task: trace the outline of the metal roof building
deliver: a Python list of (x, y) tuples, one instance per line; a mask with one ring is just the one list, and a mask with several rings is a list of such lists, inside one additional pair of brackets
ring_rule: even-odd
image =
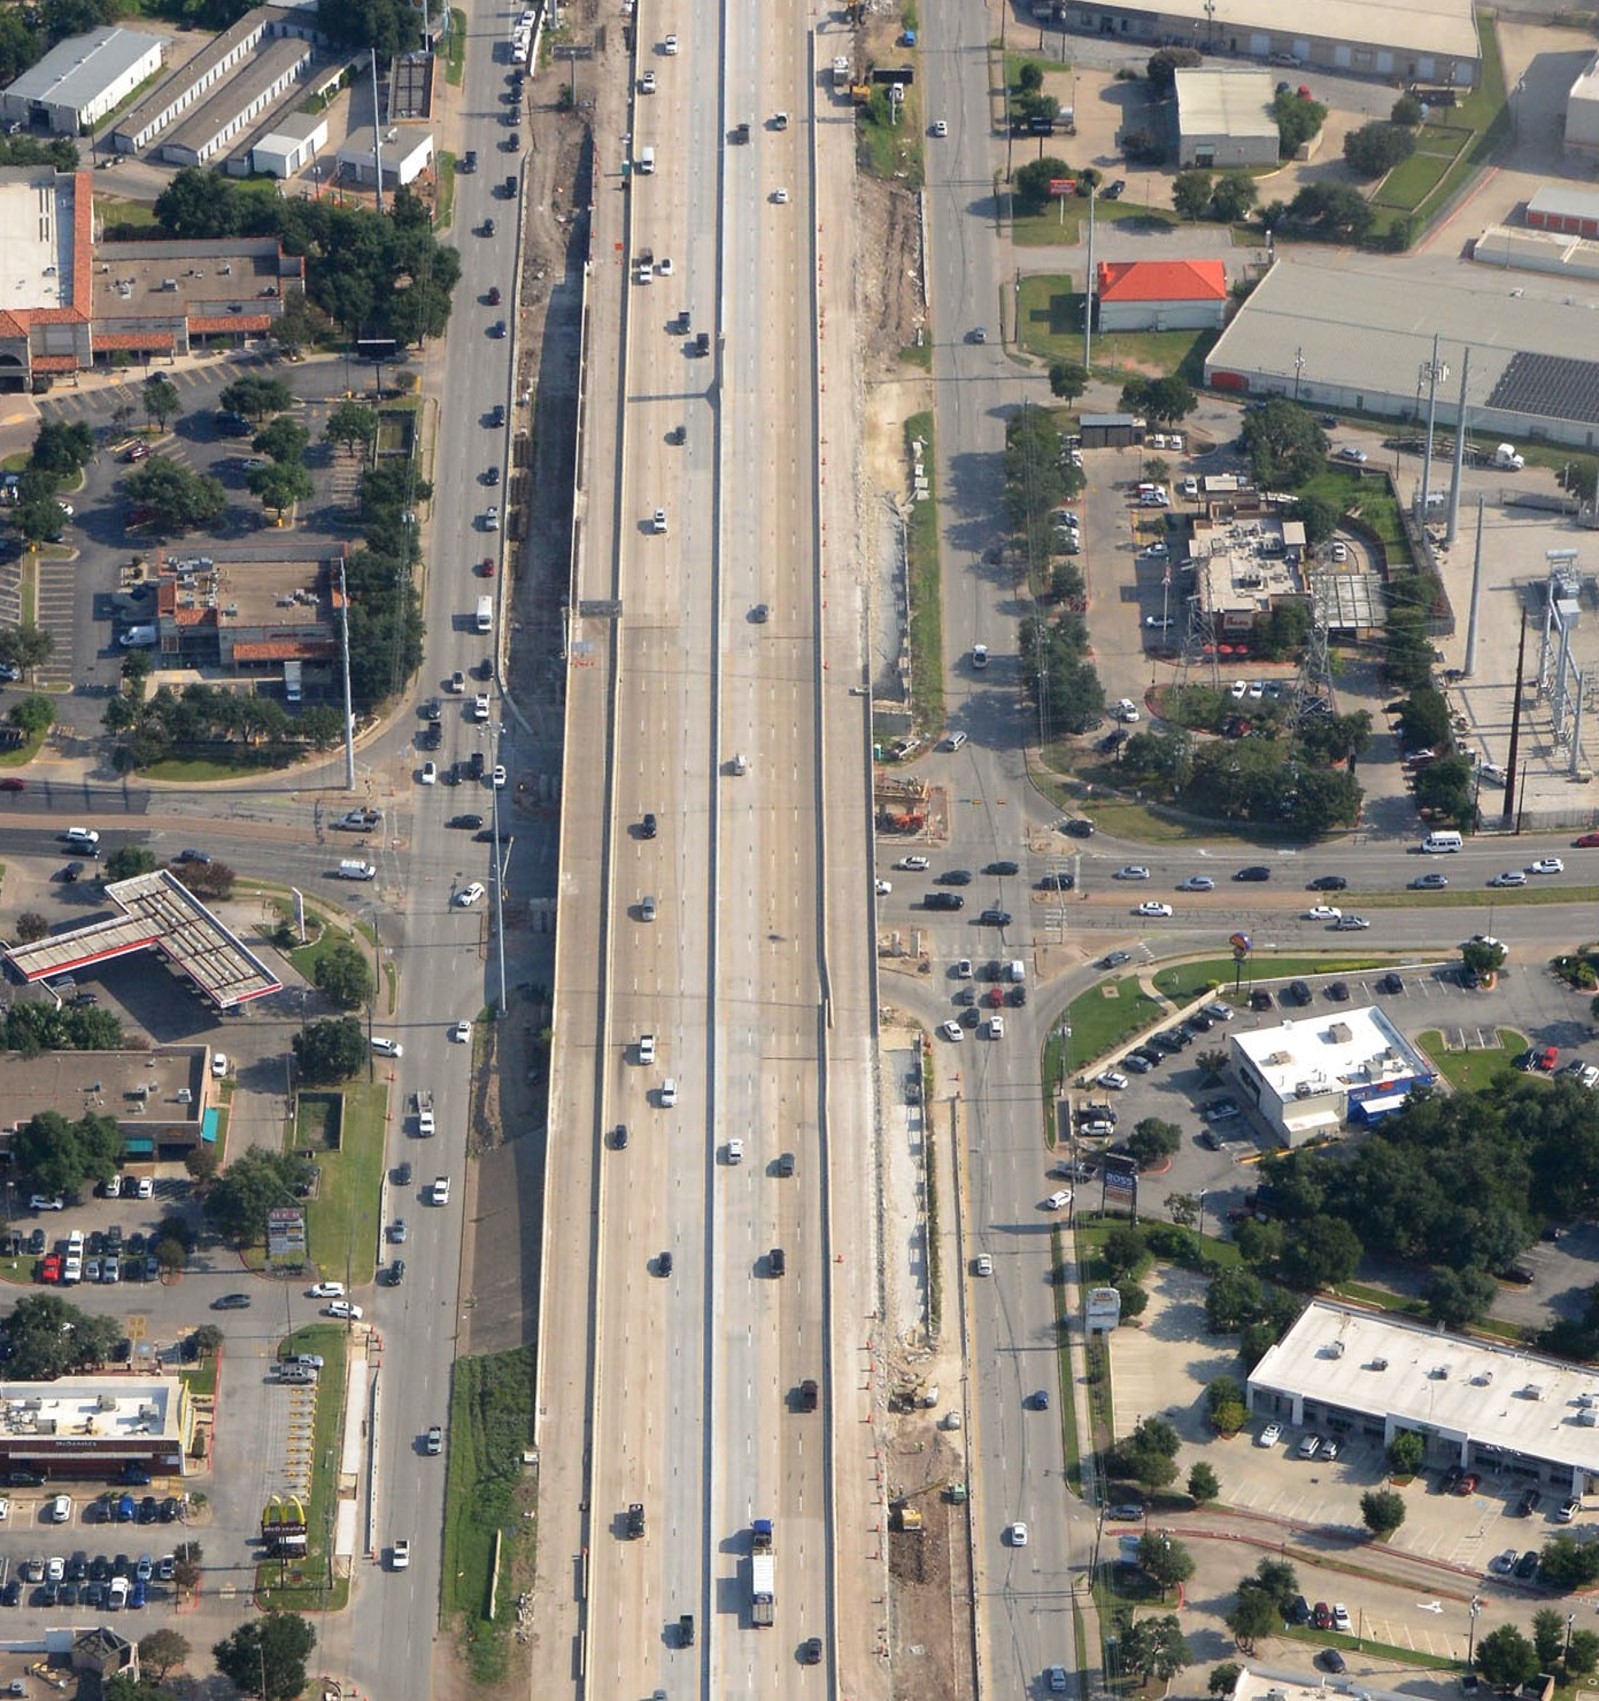
[(1272, 76), (1264, 70), (1215, 67), (1177, 69), (1175, 74), (1180, 168), (1218, 169), (1277, 165), (1280, 142), (1279, 128), (1272, 110), (1274, 92)]
[(43, 123), (54, 133), (72, 135), (93, 126), (162, 67), (165, 44), (161, 38), (110, 25), (60, 43), (0, 93), (0, 118), (26, 125)]
[(1065, 10), (1065, 27), (1078, 33), (1116, 37), (1119, 46), (1179, 44), (1210, 52), (1426, 84), (1472, 87), (1479, 81), (1481, 52), (1472, 0), (1408, 0), (1401, 6), (1386, 0), (1231, 0), (1224, 10), (1212, 0), (1072, 0)]
[(1426, 399), (1420, 388), (1437, 333), (1439, 358), (1450, 370), (1437, 398), (1439, 424), (1454, 425), (1463, 350), (1470, 346), (1469, 425), (1475, 429), (1593, 449), (1599, 446), (1599, 290), (1575, 280), (1480, 267), (1463, 269), (1452, 280), (1430, 280), (1423, 290), (1388, 262), (1349, 255), (1333, 266), (1315, 259), (1277, 260), (1206, 358), (1205, 380), (1217, 390), (1248, 396), (1290, 396), (1311, 407), (1327, 406), (1396, 418), (1417, 418)]
[(1599, 1472), (1599, 1373), (1586, 1366), (1547, 1358), (1495, 1342), (1440, 1333), (1434, 1327), (1317, 1300), (1308, 1306), (1284, 1338), (1266, 1354), (1248, 1378), (1250, 1412), (1298, 1426), (1362, 1433), (1386, 1446), (1400, 1429), (1418, 1431), (1427, 1441), (1427, 1464), (1494, 1470), (1580, 1496)]

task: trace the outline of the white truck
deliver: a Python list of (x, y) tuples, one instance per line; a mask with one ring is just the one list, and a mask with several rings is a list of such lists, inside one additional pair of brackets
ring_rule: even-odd
[(492, 631), (493, 619), (493, 603), (491, 595), (482, 595), (477, 600), (475, 622), (475, 630), (482, 635)]
[(414, 1106), (417, 1119), (417, 1132), (419, 1138), (433, 1138), (436, 1133), (436, 1125), (433, 1096), (431, 1092), (417, 1091), (414, 1096)]
[(1500, 443), (1495, 450), (1493, 462), (1494, 469), (1517, 471), (1523, 470), (1525, 465), (1524, 457), (1509, 443)]
[(834, 57), (832, 63), (832, 86), (836, 89), (847, 89), (853, 80), (852, 61), (846, 56), (840, 55)]
[(772, 1627), (775, 1615), (775, 1560), (773, 1546), (773, 1525), (771, 1520), (757, 1518), (752, 1521), (751, 1574), (751, 1620), (755, 1627)]

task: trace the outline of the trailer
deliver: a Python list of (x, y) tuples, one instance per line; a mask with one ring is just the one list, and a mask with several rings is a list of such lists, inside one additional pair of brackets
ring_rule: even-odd
[(751, 1596), (751, 1619), (755, 1627), (770, 1627), (774, 1624), (775, 1606), (775, 1564), (772, 1520), (756, 1519), (752, 1521)]

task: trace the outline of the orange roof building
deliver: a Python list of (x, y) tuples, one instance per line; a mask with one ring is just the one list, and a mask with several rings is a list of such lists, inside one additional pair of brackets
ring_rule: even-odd
[(1099, 330), (1126, 331), (1221, 328), (1225, 321), (1228, 296), (1225, 266), (1221, 260), (1100, 262), (1095, 275)]

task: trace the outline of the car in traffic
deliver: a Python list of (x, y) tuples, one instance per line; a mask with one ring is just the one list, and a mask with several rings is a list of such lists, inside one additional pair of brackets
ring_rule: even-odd
[(1173, 905), (1157, 900), (1147, 900), (1136, 906), (1133, 913), (1142, 918), (1170, 918), (1174, 915)]
[(1148, 881), (1151, 876), (1149, 868), (1142, 865), (1125, 865), (1114, 872), (1113, 877), (1118, 880), (1135, 881)]
[(247, 1309), (252, 1305), (252, 1297), (249, 1293), (236, 1292), (222, 1295), (211, 1302), (211, 1309), (224, 1310)]
[(1563, 873), (1564, 869), (1564, 864), (1562, 859), (1558, 857), (1539, 858), (1527, 866), (1527, 873), (1533, 875), (1553, 875)]
[(1043, 1201), (1043, 1208), (1052, 1211), (1064, 1209), (1071, 1202), (1073, 1195), (1070, 1189), (1061, 1189), (1055, 1191)]
[(1236, 871), (1232, 878), (1237, 882), (1261, 882), (1268, 881), (1271, 877), (1271, 869), (1264, 865), (1250, 865)]
[(1342, 911), (1338, 907), (1324, 904), (1314, 905), (1304, 913), (1303, 919), (1311, 921), (1337, 921), (1342, 917)]
[(1346, 913), (1335, 922), (1333, 931), (1359, 931), (1368, 929), (1370, 925), (1369, 920), (1361, 915)]
[(1008, 1534), (1010, 1545), (1018, 1548), (1027, 1546), (1029, 1539), (1028, 1525), (1023, 1521), (1015, 1521), (1008, 1527)]
[(335, 1299), (322, 1308), (322, 1314), (331, 1318), (349, 1321), (360, 1320), (364, 1314), (361, 1306), (345, 1299)]
[(1208, 892), (1214, 890), (1215, 882), (1211, 877), (1203, 875), (1193, 875), (1186, 878), (1178, 884), (1177, 891), (1187, 893)]
[(991, 1256), (987, 1254), (980, 1254), (973, 1260), (973, 1274), (980, 1277), (990, 1277), (993, 1273), (993, 1261)]
[(1407, 883), (1408, 889), (1421, 891), (1446, 889), (1449, 883), (1447, 877), (1441, 873), (1429, 873), (1418, 876)]

